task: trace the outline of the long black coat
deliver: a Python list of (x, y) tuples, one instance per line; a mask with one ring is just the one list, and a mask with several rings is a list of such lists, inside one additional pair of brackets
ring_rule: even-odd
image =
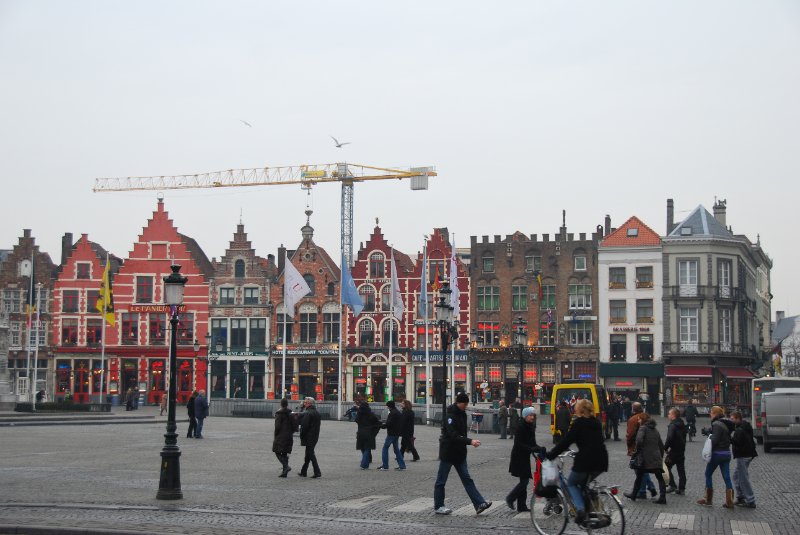
[(410, 438), (414, 436), (415, 430), (415, 415), (413, 409), (405, 409), (401, 412), (402, 418), (402, 432), (401, 436), (405, 438)]
[(565, 406), (559, 406), (556, 412), (555, 419), (555, 429), (561, 431), (563, 437), (567, 432), (570, 425), (571, 420), (572, 416), (571, 411)]
[(195, 403), (196, 395), (192, 394), (194, 395), (191, 395), (187, 402), (187, 413), (189, 418), (195, 418)]
[(608, 471), (608, 453), (603, 442), (604, 438), (602, 423), (595, 417), (577, 417), (572, 423), (567, 433), (552, 450), (547, 453), (547, 458), (552, 460), (574, 443), (579, 449), (574, 461), (573, 470), (579, 472), (595, 473)]
[(537, 444), (535, 438), (535, 423), (528, 423), (524, 419), (520, 419), (518, 426), (514, 433), (514, 441), (511, 453), (509, 467), (509, 471), (513, 476), (528, 479), (532, 478), (531, 461), (531, 457), (532, 453), (542, 450)]
[(667, 437), (663, 447), (668, 451), (669, 459), (673, 462), (678, 462), (685, 459), (685, 449), (687, 430), (685, 422), (679, 417), (668, 424)]
[(310, 406), (304, 411), (301, 423), (301, 429), (300, 433), (301, 445), (304, 446), (313, 448), (318, 442), (321, 424), (321, 418), (318, 412), (314, 406)]
[(662, 467), (664, 450), (664, 446), (660, 434), (656, 429), (656, 422), (651, 419), (639, 426), (636, 437), (636, 455), (641, 456), (641, 461), (640, 470), (651, 473), (662, 472)]
[(460, 464), (466, 461), (467, 453), (467, 446), (471, 445), (472, 440), (467, 437), (467, 417), (466, 412), (459, 409), (457, 405), (453, 404), (447, 408), (443, 435), (440, 441), (440, 450), (439, 454), (440, 460), (446, 462), (454, 464)]
[(368, 405), (364, 404), (359, 409), (356, 418), (357, 427), (356, 442), (356, 449), (362, 451), (367, 449), (371, 450), (376, 449), (376, 436), (380, 429), (381, 424), (377, 416), (371, 410)]
[(293, 434), (290, 408), (286, 407), (280, 409), (275, 413), (274, 436), (272, 451), (276, 453), (291, 453), (293, 444)]
[(400, 437), (402, 433), (403, 425), (402, 415), (396, 407), (390, 409), (384, 426), (387, 432), (387, 435)]
[(736, 426), (731, 436), (732, 453), (734, 458), (751, 458), (757, 456), (756, 446), (754, 441), (752, 425), (748, 422), (742, 419), (742, 423)]

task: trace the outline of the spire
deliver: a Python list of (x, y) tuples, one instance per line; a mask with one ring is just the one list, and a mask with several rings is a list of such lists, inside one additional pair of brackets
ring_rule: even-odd
[(310, 241), (313, 237), (314, 230), (310, 223), (310, 217), (314, 211), (308, 208), (305, 212), (307, 219), (306, 223), (301, 229), (302, 236), (304, 241)]

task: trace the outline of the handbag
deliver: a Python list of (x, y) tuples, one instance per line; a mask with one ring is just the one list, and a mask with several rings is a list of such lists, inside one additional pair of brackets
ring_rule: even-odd
[(709, 462), (712, 456), (712, 448), (711, 435), (706, 440), (702, 450), (702, 457), (704, 461)]
[(555, 486), (559, 484), (559, 477), (558, 468), (555, 463), (549, 460), (542, 461), (542, 469), (541, 482), (543, 486)]
[(663, 463), (662, 464), (662, 475), (664, 479), (668, 481), (669, 479), (669, 468), (665, 462)]
[(640, 469), (642, 465), (642, 460), (641, 455), (637, 452), (635, 452), (631, 457), (629, 461), (629, 468), (636, 470)]

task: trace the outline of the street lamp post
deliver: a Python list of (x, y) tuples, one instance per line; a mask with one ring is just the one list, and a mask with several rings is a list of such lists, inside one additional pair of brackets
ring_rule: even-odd
[(442, 403), (442, 429), (444, 430), (447, 402), (447, 351), (449, 343), (458, 335), (454, 323), (454, 309), (450, 302), (452, 290), (450, 289), (449, 282), (443, 280), (440, 292), (440, 301), (436, 305), (436, 316), (440, 331), (442, 350), (442, 378), (443, 382)]
[(520, 403), (524, 408), (524, 357), (527, 352), (527, 337), (526, 326), (527, 324), (522, 316), (519, 316), (514, 325), (515, 326), (514, 335), (514, 344), (519, 354), (519, 393)]
[(181, 454), (177, 442), (176, 423), (175, 418), (176, 398), (177, 340), (177, 328), (179, 321), (179, 309), (183, 302), (185, 285), (189, 278), (180, 275), (180, 265), (171, 265), (172, 273), (168, 276), (163, 278), (164, 286), (165, 302), (169, 306), (171, 331), (169, 360), (170, 364), (168, 399), (168, 415), (164, 446), (161, 452), (161, 466), (159, 487), (156, 498), (163, 500), (175, 500), (183, 498), (180, 481), (180, 468), (179, 459)]

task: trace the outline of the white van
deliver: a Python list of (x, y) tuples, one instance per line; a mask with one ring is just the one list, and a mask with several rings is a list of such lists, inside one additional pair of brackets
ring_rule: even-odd
[(792, 447), (800, 447), (800, 388), (778, 388), (773, 392), (762, 394), (761, 413), (763, 433), (763, 444), (765, 452), (770, 452), (773, 447), (785, 446)]

